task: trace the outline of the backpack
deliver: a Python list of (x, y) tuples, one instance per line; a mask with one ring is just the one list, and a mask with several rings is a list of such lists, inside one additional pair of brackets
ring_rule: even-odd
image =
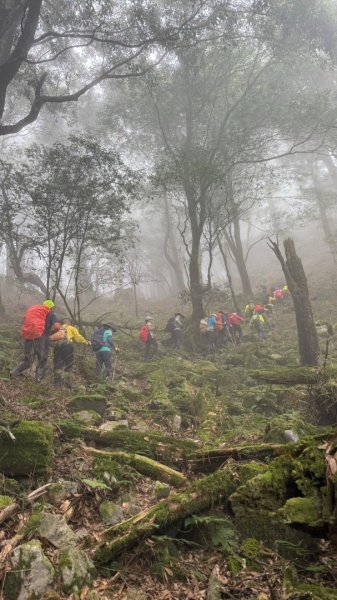
[(224, 329), (224, 325), (223, 314), (224, 313), (218, 312), (216, 314), (216, 321), (215, 328), (216, 332), (219, 332), (223, 330)]
[(166, 332), (171, 333), (174, 331), (174, 317), (171, 317), (168, 321), (166, 325), (165, 330)]
[(22, 337), (26, 340), (33, 340), (41, 337), (44, 332), (45, 328), (46, 318), (49, 312), (50, 312), (50, 308), (42, 305), (34, 305), (29, 308), (25, 313), (22, 327), (21, 332)]
[(139, 332), (139, 339), (144, 343), (146, 343), (148, 339), (149, 335), (149, 331), (147, 326), (146, 324), (142, 326)]
[(104, 331), (103, 327), (96, 329), (93, 333), (90, 340), (92, 349), (95, 352), (99, 351), (105, 344), (103, 337), (104, 333)]

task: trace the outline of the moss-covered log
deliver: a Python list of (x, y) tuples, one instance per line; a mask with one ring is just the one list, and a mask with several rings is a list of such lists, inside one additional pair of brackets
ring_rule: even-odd
[(137, 545), (154, 534), (158, 534), (177, 521), (190, 515), (204, 510), (227, 500), (238, 484), (236, 474), (230, 469), (219, 471), (214, 474), (197, 481), (190, 485), (184, 492), (176, 494), (156, 504), (148, 510), (138, 514), (130, 519), (112, 527), (105, 531), (103, 535), (103, 541), (95, 552), (94, 559), (97, 566), (109, 564), (115, 557)]
[(97, 445), (108, 447), (112, 449), (120, 449), (126, 451), (145, 455), (155, 460), (159, 460), (169, 464), (175, 464), (185, 460), (186, 456), (190, 454), (198, 448), (198, 444), (191, 440), (183, 440), (176, 438), (162, 435), (158, 433), (144, 432), (125, 430), (104, 431), (97, 429), (91, 428), (84, 431), (84, 437), (85, 441), (94, 441)]
[(51, 467), (53, 446), (53, 432), (52, 427), (41, 422), (29, 421), (22, 421), (10, 430), (16, 438), (14, 442), (5, 431), (2, 431), (0, 437), (0, 472), (7, 476), (19, 477), (30, 476), (41, 476), (48, 475)]
[(165, 482), (177, 487), (187, 484), (188, 480), (183, 474), (150, 458), (136, 454), (119, 451), (110, 452), (87, 447), (87, 450), (95, 456), (98, 457), (108, 458), (121, 464), (126, 464), (132, 467), (140, 473), (153, 479)]
[(328, 367), (324, 369), (313, 367), (300, 367), (286, 368), (278, 367), (278, 368), (262, 370), (252, 370), (248, 373), (251, 378), (268, 383), (273, 384), (296, 385), (312, 385), (333, 376), (337, 377), (337, 372), (336, 368)]
[(250, 459), (251, 460), (262, 460), (277, 456), (284, 450), (285, 446), (277, 444), (261, 444), (257, 445), (228, 448), (219, 448), (206, 451), (199, 450), (193, 454), (188, 462), (189, 469), (194, 472), (210, 473), (221, 467), (226, 460), (231, 459), (238, 460), (238, 461)]

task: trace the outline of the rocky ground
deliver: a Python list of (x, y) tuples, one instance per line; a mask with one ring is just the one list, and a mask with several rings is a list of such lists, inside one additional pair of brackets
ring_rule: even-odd
[[(136, 337), (120, 335), (117, 344), (122, 348), (114, 380), (105, 385), (94, 377), (92, 353), (78, 349), (76, 370), (67, 388), (55, 389), (48, 377), (45, 386), (35, 384), (31, 373), (11, 383), (7, 376), (19, 352), (19, 343), (9, 322), (0, 325), (1, 348), (0, 411), (0, 524), (1, 591), (4, 598), (114, 598), (122, 600), (169, 599), (254, 599), (337, 598), (335, 479), (336, 471), (334, 429), (329, 426), (328, 408), (335, 403), (337, 348), (331, 338), (325, 374), (317, 373), (310, 384), (266, 383), (256, 371), (267, 370), (289, 380), (297, 363), (295, 326), (291, 302), (275, 311), (275, 328), (269, 331), (265, 342), (254, 337), (246, 327), (244, 341), (237, 347), (232, 344), (213, 357), (173, 351), (165, 344), (165, 334), (160, 334), (161, 347), (157, 359), (145, 364), (141, 359), (142, 348)], [(319, 294), (320, 320), (334, 323), (329, 294)], [(324, 325), (318, 324), (323, 354), (327, 348)], [(324, 404), (325, 422), (318, 426), (320, 408)]]

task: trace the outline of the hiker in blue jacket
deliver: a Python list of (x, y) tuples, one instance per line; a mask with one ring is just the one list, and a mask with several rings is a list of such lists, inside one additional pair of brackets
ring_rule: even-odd
[(96, 356), (96, 366), (95, 371), (96, 375), (100, 375), (103, 369), (103, 378), (106, 379), (110, 377), (112, 373), (112, 368), (111, 353), (113, 349), (117, 353), (119, 350), (115, 345), (113, 341), (113, 334), (116, 330), (111, 325), (107, 324), (103, 324), (102, 327), (103, 331), (102, 336), (102, 346), (95, 352)]

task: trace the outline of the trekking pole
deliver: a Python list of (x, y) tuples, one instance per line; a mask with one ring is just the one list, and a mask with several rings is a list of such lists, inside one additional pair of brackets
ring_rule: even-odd
[(114, 381), (116, 369), (117, 363), (117, 356), (118, 358), (117, 352), (116, 352), (114, 365), (112, 377), (112, 381), (113, 379)]

